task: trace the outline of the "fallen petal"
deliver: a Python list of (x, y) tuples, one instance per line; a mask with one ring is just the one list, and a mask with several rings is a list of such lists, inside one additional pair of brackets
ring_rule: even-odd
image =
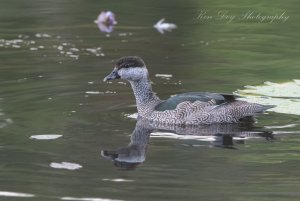
[(47, 134), (43, 135), (34, 135), (30, 136), (30, 139), (45, 140), (50, 140), (59, 138), (63, 136), (64, 135), (52, 134)]
[(50, 167), (58, 169), (63, 169), (72, 170), (76, 170), (82, 168), (82, 166), (81, 165), (76, 163), (64, 162), (60, 163), (52, 162), (50, 165)]

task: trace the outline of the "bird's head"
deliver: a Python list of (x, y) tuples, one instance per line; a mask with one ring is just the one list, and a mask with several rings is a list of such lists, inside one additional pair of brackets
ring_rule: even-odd
[(147, 79), (148, 77), (148, 72), (144, 62), (140, 57), (136, 56), (126, 56), (117, 60), (117, 61), (113, 70), (110, 74), (105, 77), (103, 81), (105, 81), (117, 79), (124, 79), (130, 81), (137, 81), (141, 79)]

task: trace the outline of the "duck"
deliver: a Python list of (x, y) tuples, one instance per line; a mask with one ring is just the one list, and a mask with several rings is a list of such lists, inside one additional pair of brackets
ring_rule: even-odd
[(106, 82), (111, 80), (120, 79), (127, 80), (131, 86), (135, 97), (138, 117), (155, 122), (172, 125), (198, 125), (220, 123), (238, 123), (246, 119), (252, 119), (258, 114), (262, 113), (267, 110), (274, 107), (274, 105), (265, 105), (239, 100), (240, 97), (233, 94), (228, 94), (205, 92), (188, 92), (172, 96), (165, 100), (161, 99), (153, 92), (148, 70), (142, 58), (138, 56), (124, 56), (117, 60), (111, 73), (106, 76), (103, 81)]

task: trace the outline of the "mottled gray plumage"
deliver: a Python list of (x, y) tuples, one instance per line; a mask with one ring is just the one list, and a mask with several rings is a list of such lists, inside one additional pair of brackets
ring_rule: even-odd
[(250, 103), (245, 101), (236, 100), (236, 96), (229, 94), (222, 94), (203, 92), (193, 92), (180, 94), (172, 97), (166, 100), (160, 100), (152, 90), (151, 84), (148, 75), (148, 71), (142, 59), (135, 56), (126, 56), (128, 57), (123, 57), (118, 60), (114, 69), (108, 76), (104, 78), (104, 81), (119, 78), (128, 80), (132, 87), (136, 100), (138, 115), (143, 118), (167, 124), (173, 124), (194, 125), (201, 124), (224, 123), (237, 123), (242, 119), (262, 112), (272, 107), (254, 103)]

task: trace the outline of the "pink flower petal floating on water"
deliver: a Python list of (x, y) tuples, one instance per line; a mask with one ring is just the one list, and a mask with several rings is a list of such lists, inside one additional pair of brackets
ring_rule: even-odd
[(94, 22), (98, 25), (98, 29), (99, 28), (101, 32), (109, 33), (113, 31), (114, 25), (118, 23), (117, 22), (115, 19), (115, 14), (113, 12), (109, 11), (102, 11)]

